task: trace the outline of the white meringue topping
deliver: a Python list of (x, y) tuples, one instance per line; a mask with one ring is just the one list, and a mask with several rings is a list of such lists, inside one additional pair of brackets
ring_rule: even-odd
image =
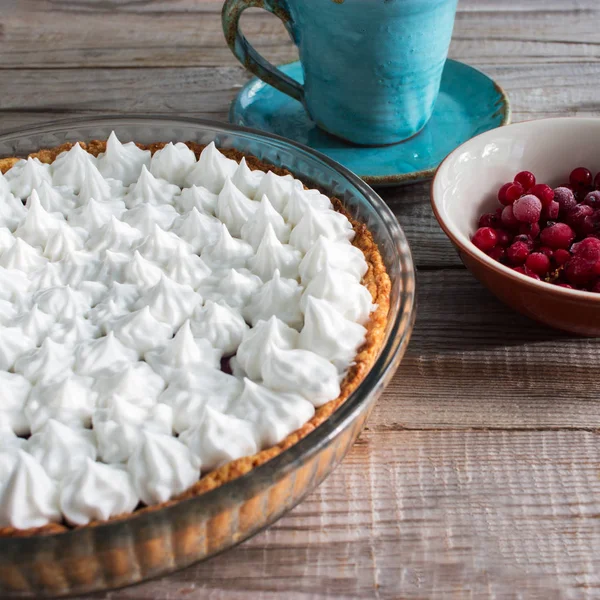
[(96, 159), (82, 148), (80, 144), (76, 143), (70, 150), (60, 154), (52, 164), (52, 181), (54, 186), (64, 186), (70, 188), (74, 193), (79, 194), (82, 185), (85, 181), (88, 172), (86, 168), (88, 164), (95, 166)]
[(0, 226), (7, 229), (11, 232), (14, 231), (26, 216), (27, 212), (25, 207), (22, 203), (20, 199), (9, 193), (0, 193)]
[(206, 214), (202, 213), (195, 207), (187, 213), (178, 218), (173, 225), (172, 231), (181, 238), (189, 243), (195, 252), (201, 252), (205, 248), (216, 243), (221, 233), (222, 224), (218, 219)]
[(25, 529), (41, 527), (51, 522), (57, 522), (61, 520), (61, 514), (58, 504), (58, 490), (56, 485), (48, 476), (41, 465), (31, 456), (22, 450), (18, 450), (18, 457), (10, 477), (2, 489), (0, 487), (0, 527), (14, 527), (18, 529)]
[(38, 304), (39, 309), (61, 321), (69, 321), (78, 316), (84, 316), (90, 307), (89, 301), (85, 294), (72, 288), (69, 284), (64, 286), (54, 287), (48, 288), (39, 292), (33, 296), (33, 301)]
[(262, 284), (262, 280), (247, 269), (231, 269), (224, 271), (220, 271), (214, 272), (212, 276), (204, 280), (198, 290), (206, 300), (212, 300), (216, 302), (223, 300), (229, 307), (237, 309), (242, 309)]
[(243, 193), (249, 198), (255, 198), (259, 186), (265, 174), (263, 171), (257, 170), (251, 170), (248, 166), (245, 158), (242, 158), (237, 168), (231, 177), (232, 183)]
[(128, 251), (135, 243), (140, 241), (143, 237), (143, 233), (126, 222), (121, 221), (112, 215), (110, 220), (91, 235), (86, 245), (88, 250), (93, 253), (100, 253), (105, 250), (122, 251)]
[(132, 141), (122, 145), (113, 130), (108, 138), (106, 148), (106, 152), (98, 156), (97, 165), (99, 170), (104, 177), (119, 180), (126, 186), (135, 182), (139, 177), (143, 166), (150, 166), (151, 155), (150, 151), (140, 149)]
[(74, 362), (74, 358), (72, 348), (56, 342), (48, 336), (43, 342), (41, 346), (21, 355), (15, 362), (14, 368), (15, 372), (21, 374), (25, 377), (33, 384), (40, 383), (47, 384), (64, 378), (65, 374), (69, 372)]
[(122, 183), (116, 180), (109, 179), (105, 180), (99, 170), (93, 163), (88, 161), (84, 165), (84, 178), (80, 186), (79, 193), (79, 203), (82, 205), (88, 202), (92, 199), (104, 203), (110, 203), (122, 198), (126, 194)]
[(212, 141), (202, 152), (197, 163), (185, 178), (185, 183), (188, 187), (193, 185), (202, 186), (211, 192), (217, 194), (221, 191), (227, 177), (232, 177), (238, 166), (235, 161), (227, 158), (217, 149)]
[(163, 270), (151, 261), (146, 259), (136, 250), (131, 258), (129, 258), (129, 263), (125, 270), (125, 276), (126, 280), (133, 283), (135, 282), (149, 288), (157, 284), (163, 276)]
[(42, 163), (36, 158), (29, 158), (18, 162), (9, 169), (5, 176), (10, 188), (11, 193), (23, 200), (29, 197), (34, 189), (39, 189), (44, 182), (51, 183), (52, 179), (50, 172), (50, 166)]
[(298, 223), (293, 229), (290, 235), (290, 244), (296, 247), (303, 252), (307, 252), (320, 237), (323, 236), (332, 241), (351, 241), (354, 237), (355, 233), (349, 220), (342, 214), (331, 210), (327, 211), (318, 210), (309, 205)]
[(127, 468), (132, 477), (135, 490), (143, 502), (148, 505), (164, 502), (187, 489), (196, 482), (199, 477), (199, 462), (191, 453), (189, 448), (176, 439), (168, 435), (158, 434), (145, 431), (140, 445), (134, 450), (127, 463)]
[(162, 345), (173, 333), (171, 326), (156, 319), (147, 305), (138, 310), (117, 319), (113, 322), (108, 323), (104, 328), (109, 332), (114, 332), (116, 337), (126, 346), (133, 349), (141, 356), (147, 351)]
[(326, 264), (329, 264), (332, 268), (341, 270), (353, 276), (357, 282), (360, 282), (368, 268), (365, 258), (361, 250), (348, 243), (342, 242), (336, 242), (329, 240), (324, 236), (320, 236), (310, 249), (306, 253), (300, 264), (299, 269), (300, 276), (303, 283), (307, 283), (316, 276), (319, 271), (323, 269)]
[(276, 268), (272, 279), (262, 285), (244, 309), (244, 317), (253, 325), (262, 320), (267, 320), (271, 317), (275, 316), (290, 326), (298, 329), (302, 326), (303, 320), (299, 302), (304, 288), (294, 279), (282, 278)]
[(38, 383), (32, 389), (25, 407), (25, 414), (29, 421), (31, 430), (34, 433), (42, 428), (50, 418), (73, 427), (89, 427), (97, 395), (91, 388), (92, 379), (71, 374), (65, 373), (65, 377), (61, 380), (46, 384)]
[(273, 206), (279, 213), (283, 212), (288, 202), (294, 187), (302, 187), (302, 184), (294, 179), (291, 175), (279, 176), (269, 171), (261, 180), (254, 197), (255, 200), (261, 200), (264, 195), (268, 197)]
[(143, 432), (148, 431), (171, 436), (173, 429), (173, 412), (170, 406), (163, 404), (154, 404), (150, 406), (143, 406), (126, 400), (118, 395), (108, 397), (103, 405), (97, 408), (92, 418), (94, 430), (98, 443), (99, 456), (106, 462), (115, 463), (125, 463), (143, 440)]
[(176, 335), (162, 347), (145, 353), (145, 359), (155, 371), (161, 375), (166, 380), (170, 380), (173, 372), (178, 369), (191, 368), (201, 365), (219, 370), (222, 352), (214, 348), (206, 339), (193, 337), (189, 320), (186, 320), (180, 328)]
[(133, 511), (140, 501), (134, 489), (130, 475), (126, 470), (117, 466), (104, 464), (95, 461), (87, 457), (84, 462), (63, 481), (60, 491), (60, 508), (68, 523), (79, 526), (84, 525), (94, 520), (106, 520), (114, 516)]
[(87, 232), (78, 228), (71, 227), (64, 223), (50, 233), (46, 241), (43, 254), (47, 258), (51, 261), (60, 261), (69, 254), (83, 249), (85, 240), (87, 237)]
[(97, 229), (110, 222), (112, 217), (120, 218), (126, 209), (124, 202), (120, 200), (105, 203), (99, 202), (94, 199), (90, 199), (86, 204), (69, 212), (67, 219), (72, 226), (81, 228), (89, 232)]
[(158, 225), (161, 229), (166, 230), (170, 229), (174, 222), (179, 216), (178, 212), (170, 205), (155, 205), (147, 203), (143, 203), (138, 205), (132, 209), (126, 211), (121, 217), (123, 221), (138, 230), (145, 236), (149, 235), (153, 230), (155, 225)]
[(277, 270), (283, 278), (297, 279), (299, 273), (298, 269), (302, 258), (302, 253), (289, 244), (282, 244), (279, 240), (274, 230), (273, 226), (269, 223), (266, 227), (262, 240), (259, 245), (255, 256), (250, 259), (248, 264), (250, 269), (264, 281), (270, 280), (274, 275)]
[(299, 186), (294, 186), (288, 202), (283, 212), (284, 217), (290, 225), (295, 226), (300, 222), (306, 211), (309, 206), (318, 211), (328, 211), (333, 209), (332, 204), (328, 197), (315, 190), (306, 190)]
[[(0, 298), (12, 302), (19, 303), (26, 295), (32, 286), (27, 276), (19, 270), (2, 267), (0, 269)], [(33, 289), (36, 289), (34, 284)], [(34, 282), (35, 285), (35, 277)]]
[(203, 472), (215, 469), (233, 460), (259, 452), (253, 429), (250, 423), (236, 417), (219, 412), (207, 406), (202, 415), (199, 422), (182, 433), (179, 438), (191, 451), (201, 464)]
[(55, 480), (60, 481), (71, 471), (75, 469), (88, 458), (94, 461), (97, 455), (95, 437), (92, 431), (81, 428), (72, 428), (54, 419), (49, 419), (43, 426), (26, 441), (26, 449), (42, 466), (50, 477)]
[(111, 375), (96, 378), (94, 389), (98, 394), (98, 405), (101, 406), (110, 399), (116, 397), (139, 406), (149, 407), (154, 404), (166, 385), (164, 379), (159, 375), (144, 361), (130, 364), (118, 372)]
[(170, 204), (173, 202), (175, 196), (181, 192), (180, 188), (162, 179), (157, 178), (152, 175), (144, 165), (137, 181), (129, 189), (124, 199), (126, 206), (130, 209), (142, 203), (147, 203), (159, 205)]
[(212, 346), (223, 351), (224, 355), (230, 355), (234, 353), (241, 342), (244, 333), (248, 327), (243, 318), (235, 311), (228, 306), (208, 300), (204, 306), (199, 306), (195, 311), (191, 320), (191, 328), (194, 336), (208, 340)]
[(263, 195), (258, 208), (250, 218), (241, 228), (241, 238), (251, 244), (254, 249), (258, 248), (265, 235), (268, 226), (271, 226), (278, 240), (283, 243), (288, 243), (291, 229), (285, 222), (283, 218), (273, 207), (266, 195)]
[[(0, 371), (0, 424), (8, 426), (12, 432), (18, 435), (25, 435), (29, 433), (29, 424), (24, 412), (25, 405), (31, 390), (31, 384), (26, 378), (19, 374), (10, 373), (5, 371)], [(0, 438), (6, 433), (0, 427)], [(0, 478), (0, 489), (3, 484)], [(3, 444), (0, 441), (0, 450)]]
[(214, 215), (217, 203), (218, 195), (201, 186), (192, 185), (191, 187), (183, 189), (180, 195), (174, 199), (176, 205), (181, 212), (185, 213), (189, 212), (195, 207), (200, 213)]
[(253, 249), (249, 244), (237, 238), (233, 238), (225, 224), (222, 224), (219, 236), (216, 242), (203, 250), (201, 256), (207, 265), (213, 269), (224, 268), (241, 268), (246, 266), (249, 259), (253, 254)]
[(342, 316), (329, 301), (309, 296), (306, 302), (304, 325), (300, 334), (298, 344), (300, 348), (311, 350), (329, 360), (337, 367), (340, 372), (346, 369), (352, 362), (360, 345), (365, 341), (366, 329), (361, 325), (351, 321)]
[(163, 231), (158, 225), (155, 225), (153, 230), (142, 242), (137, 248), (141, 255), (150, 260), (160, 264), (165, 264), (175, 252), (179, 249), (190, 252), (192, 251), (191, 246), (186, 242), (173, 233)]
[(243, 391), (239, 399), (232, 407), (231, 414), (252, 424), (257, 445), (262, 449), (278, 444), (288, 435), (306, 423), (314, 415), (314, 406), (300, 395), (275, 392), (246, 378), (245, 377)]
[(284, 350), (289, 350), (297, 347), (299, 333), (274, 316), (267, 320), (258, 321), (253, 328), (245, 331), (236, 355), (237, 362), (244, 370), (248, 377), (254, 380), (259, 380), (263, 378), (263, 365), (269, 362), (273, 356)]
[(35, 341), (24, 334), (20, 328), (16, 327), (0, 327), (0, 370), (4, 371), (8, 371), (13, 367), (15, 362), (21, 355), (35, 347)]
[(111, 374), (126, 368), (130, 363), (137, 362), (138, 358), (138, 352), (125, 346), (115, 337), (114, 332), (109, 332), (107, 335), (98, 339), (82, 343), (76, 348), (76, 357), (74, 369), (77, 373), (94, 377)]
[(201, 302), (201, 298), (190, 286), (177, 283), (166, 276), (164, 274), (155, 286), (149, 289), (138, 301), (133, 307), (137, 309), (144, 307), (149, 307), (149, 311), (153, 315), (155, 319), (167, 324), (174, 329), (178, 328), (192, 313), (197, 305)]
[(257, 210), (259, 205), (245, 196), (241, 191), (237, 189), (229, 177), (225, 182), (223, 187), (218, 197), (215, 213), (219, 220), (223, 222), (233, 236), (240, 236), (242, 227), (251, 217)]
[(165, 266), (165, 271), (168, 277), (179, 284), (190, 286), (195, 290), (198, 290), (199, 286), (211, 275), (211, 270), (198, 255), (189, 253), (180, 247), (178, 247)]
[(39, 249), (33, 247), (21, 238), (17, 238), (12, 246), (3, 252), (0, 258), (0, 266), (9, 269), (14, 269), (27, 274), (30, 274), (42, 268), (47, 261)]
[(180, 187), (184, 187), (186, 177), (196, 163), (195, 153), (183, 143), (179, 142), (175, 144), (170, 142), (161, 149), (155, 152), (151, 159), (150, 172), (154, 175)]
[[(51, 183), (45, 180), (39, 185), (41, 186), (34, 188), (40, 203), (45, 210), (50, 213), (60, 213), (66, 217), (69, 212), (75, 208), (77, 201), (77, 197), (71, 192), (70, 188), (64, 187), (53, 187)], [(31, 208), (31, 195), (26, 202), (26, 208)]]

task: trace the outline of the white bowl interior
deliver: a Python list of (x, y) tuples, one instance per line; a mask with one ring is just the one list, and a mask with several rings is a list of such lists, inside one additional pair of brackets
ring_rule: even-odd
[[(538, 182), (556, 186), (567, 181), (570, 171), (577, 166), (585, 166), (595, 173), (600, 171), (600, 119), (588, 118), (554, 118), (520, 123), (491, 130), (468, 141), (448, 156), (438, 170), (432, 187), (434, 204), (442, 221), (459, 242), (470, 245), (470, 238), (476, 230), (479, 217), (483, 212), (492, 212), (500, 206), (497, 197), (498, 187), (511, 180), (518, 171), (527, 170), (533, 172)], [(489, 257), (472, 246), (475, 252), (491, 262)]]

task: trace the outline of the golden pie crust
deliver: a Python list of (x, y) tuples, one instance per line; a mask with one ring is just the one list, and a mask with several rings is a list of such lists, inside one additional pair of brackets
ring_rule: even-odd
[[(366, 342), (359, 348), (354, 364), (349, 370), (342, 383), (339, 397), (318, 408), (311, 420), (289, 435), (280, 443), (256, 454), (232, 461), (210, 472), (199, 479), (197, 483), (181, 494), (164, 503), (139, 508), (133, 512), (111, 518), (110, 521), (125, 520), (147, 512), (159, 510), (185, 499), (203, 494), (243, 475), (273, 458), (305, 437), (328, 418), (350, 395), (359, 385), (375, 362), (384, 340), (390, 301), (391, 283), (378, 248), (368, 228), (350, 215), (338, 198), (330, 197), (335, 209), (349, 219), (355, 231), (355, 237), (352, 243), (362, 251), (369, 267), (362, 281), (369, 291), (377, 308), (371, 315), (367, 326)], [(42, 527), (23, 530), (9, 527), (0, 529), (0, 537), (27, 537), (60, 533), (83, 528), (67, 526), (61, 523), (52, 523)], [(288, 170), (265, 163), (255, 157), (230, 149), (219, 149), (224, 155), (239, 162), (243, 156), (251, 170), (270, 170), (279, 175), (290, 174)], [(60, 153), (70, 149), (75, 144), (66, 143), (54, 148), (41, 150), (28, 155), (50, 165)], [(93, 140), (87, 143), (77, 142), (94, 157), (105, 151), (107, 141)], [(15, 157), (0, 158), (0, 172), (5, 173), (20, 159)], [(153, 153), (165, 146), (166, 141), (147, 145), (137, 144), (140, 148), (149, 150)], [(184, 142), (198, 157), (205, 146), (192, 142)], [(108, 521), (96, 521), (82, 527), (92, 527)]]

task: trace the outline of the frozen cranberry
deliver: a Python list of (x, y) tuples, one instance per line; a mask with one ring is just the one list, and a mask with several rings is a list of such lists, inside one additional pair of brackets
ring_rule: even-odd
[(587, 193), (584, 199), (584, 203), (589, 206), (596, 210), (600, 208), (600, 190), (594, 190), (594, 191)]
[(500, 224), (498, 219), (495, 213), (486, 213), (480, 217), (478, 224), (479, 228), (485, 227), (489, 227), (494, 228)]
[(502, 229), (496, 229), (497, 241), (497, 246), (506, 247), (510, 245), (512, 241), (513, 237), (510, 233)]
[(519, 221), (515, 218), (512, 205), (508, 205), (503, 209), (502, 216), (502, 224), (509, 229), (516, 229), (519, 225)]
[(557, 266), (561, 266), (565, 264), (571, 257), (571, 255), (568, 250), (564, 249), (556, 249), (553, 254), (553, 259)]
[(525, 242), (517, 241), (512, 244), (507, 250), (507, 255), (508, 259), (512, 264), (517, 265), (522, 265), (526, 260), (529, 254), (530, 250), (529, 246)]
[(570, 173), (569, 180), (574, 187), (579, 188), (589, 186), (592, 184), (592, 174), (587, 168), (583, 167), (577, 167)]
[(525, 263), (526, 267), (535, 273), (541, 276), (545, 274), (549, 271), (550, 267), (550, 259), (545, 254), (538, 252), (534, 252), (528, 256)]
[(506, 205), (510, 203), (506, 200), (506, 193), (508, 189), (512, 184), (513, 186), (513, 182), (508, 182), (499, 188), (497, 196), (499, 201), (502, 205)]
[(580, 286), (588, 284), (595, 280), (600, 274), (600, 260), (592, 259), (588, 259), (583, 256), (575, 255), (569, 260), (564, 267), (565, 276), (569, 283)]
[(575, 236), (575, 234), (569, 225), (562, 223), (554, 223), (541, 231), (540, 238), (542, 244), (553, 249), (568, 248), (571, 244)]
[(527, 223), (521, 223), (519, 227), (519, 233), (528, 235), (531, 239), (536, 239), (540, 232), (540, 228), (539, 223), (536, 222), (531, 224)]
[(559, 203), (560, 208), (560, 212), (564, 214), (570, 209), (576, 206), (577, 202), (573, 193), (572, 190), (566, 187), (559, 187), (554, 189), (554, 200)]
[(546, 246), (541, 246), (537, 251), (545, 255), (550, 259), (554, 256), (554, 251), (550, 248)]
[(511, 204), (525, 193), (525, 191), (522, 186), (518, 183), (513, 183), (506, 191), (505, 195), (506, 205)]
[(534, 279), (539, 280), (540, 280), (540, 278), (537, 274), (526, 267), (518, 266), (520, 267), (514, 267), (513, 270), (517, 272), (528, 276)]
[(524, 190), (528, 190), (534, 186), (536, 182), (535, 176), (531, 172), (527, 171), (522, 171), (517, 174), (514, 178), (514, 182), (520, 184)]
[(496, 246), (486, 253), (490, 256), (490, 257), (497, 261), (501, 261), (505, 256), (506, 252), (505, 249), (499, 246)]
[(490, 227), (482, 227), (477, 230), (473, 236), (471, 242), (477, 247), (481, 250), (485, 252), (491, 250), (496, 244), (497, 240), (497, 236), (495, 230)]
[(595, 177), (593, 183), (593, 185), (597, 190), (600, 189), (600, 172), (598, 172)]
[(554, 199), (554, 191), (546, 184), (536, 184), (527, 192), (539, 198), (541, 202), (543, 207), (548, 206)]
[(591, 217), (595, 211), (590, 206), (583, 204), (578, 204), (567, 212), (564, 217), (564, 221), (574, 229), (574, 230), (582, 235), (593, 232), (593, 221), (589, 219), (586, 222), (586, 217)]
[(542, 208), (541, 218), (545, 220), (553, 220), (558, 218), (560, 205), (555, 201), (551, 201), (550, 203)]
[(572, 245), (571, 250), (572, 253), (577, 256), (583, 256), (590, 259), (600, 259), (600, 240), (594, 237), (588, 237), (583, 240), (579, 242)]

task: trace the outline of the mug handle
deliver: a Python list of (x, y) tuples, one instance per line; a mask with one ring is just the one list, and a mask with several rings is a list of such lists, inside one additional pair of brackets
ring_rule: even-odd
[(226, 40), (233, 53), (243, 66), (266, 83), (297, 100), (303, 103), (304, 95), (304, 90), (303, 86), (267, 61), (256, 51), (239, 30), (239, 20), (243, 11), (251, 7), (258, 7), (267, 10), (282, 20), (286, 26), (291, 20), (291, 16), (280, 0), (225, 0), (222, 12), (222, 25)]

